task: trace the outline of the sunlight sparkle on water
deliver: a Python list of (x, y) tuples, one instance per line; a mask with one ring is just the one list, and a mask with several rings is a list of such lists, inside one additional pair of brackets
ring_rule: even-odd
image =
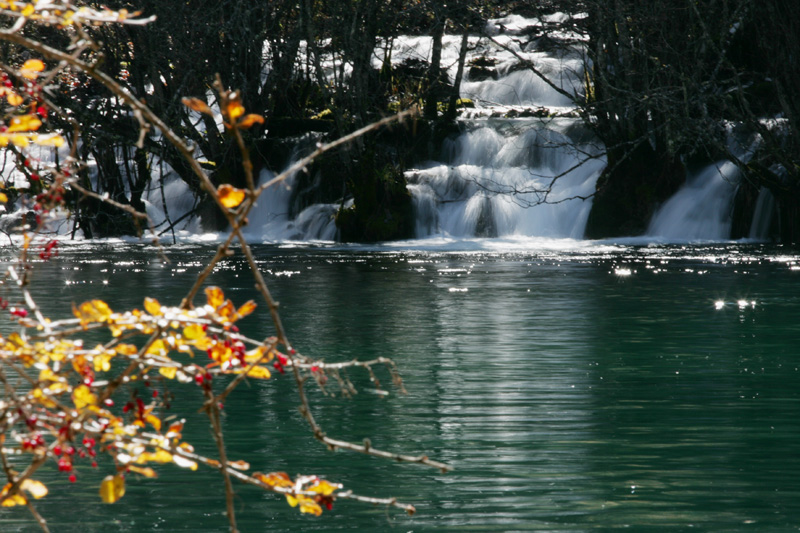
[(715, 307), (715, 309), (720, 310), (724, 308), (725, 304), (725, 302), (720, 300), (718, 301), (716, 301), (714, 305)]
[(737, 301), (738, 308), (740, 309), (744, 309), (748, 307), (755, 308), (757, 302), (753, 301), (749, 301), (742, 299), (741, 299)]

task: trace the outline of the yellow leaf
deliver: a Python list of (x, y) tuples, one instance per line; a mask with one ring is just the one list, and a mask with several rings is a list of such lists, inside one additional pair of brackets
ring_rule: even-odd
[(28, 17), (34, 13), (35, 11), (35, 7), (33, 4), (29, 4), (21, 11), (21, 15), (24, 17)]
[(338, 484), (332, 484), (325, 480), (321, 480), (313, 486), (308, 489), (311, 493), (312, 492), (319, 494), (323, 496), (329, 496), (337, 490), (342, 488), (342, 485)]
[(207, 298), (207, 303), (215, 309), (221, 305), (224, 301), (224, 294), (220, 287), (212, 286), (205, 289), (205, 293)]
[[(10, 124), (6, 131), (7, 133), (35, 131), (41, 126), (42, 122), (36, 115), (28, 114), (27, 115), (17, 116), (11, 119)], [(13, 136), (11, 141), (17, 144)]]
[(73, 312), (76, 317), (80, 319), (83, 324), (93, 321), (104, 322), (111, 316), (112, 312), (106, 303), (101, 300), (93, 300), (82, 303), (78, 308), (73, 307)]
[(0, 203), (4, 203), (8, 202), (8, 198), (6, 194), (1, 192), (0, 193)]
[[(29, 144), (29, 136), (21, 133), (16, 134), (8, 136), (8, 140), (14, 145), (21, 148), (26, 148)], [(0, 142), (0, 144), (5, 145), (5, 144)]]
[(214, 346), (214, 341), (209, 338), (204, 336), (198, 339), (194, 342), (194, 346), (195, 346), (200, 350), (207, 350)]
[(147, 452), (143, 453), (137, 458), (136, 463), (139, 464), (143, 464), (147, 462), (165, 463), (173, 461), (173, 455), (167, 451), (162, 449), (158, 449), (154, 452)]
[(156, 416), (151, 414), (146, 414), (148, 415), (145, 415), (144, 419), (154, 427), (156, 431), (160, 431), (161, 427), (161, 420), (157, 417)]
[(202, 327), (198, 324), (192, 324), (183, 328), (183, 334), (185, 338), (192, 340), (198, 339), (204, 337), (205, 333)]
[(101, 483), (99, 493), (101, 498), (104, 503), (111, 504), (116, 502), (125, 495), (125, 479), (120, 475), (109, 476), (105, 477)]
[(213, 115), (212, 111), (209, 107), (206, 102), (198, 98), (183, 98), (182, 103), (194, 111), (200, 112), (209, 115)]
[(65, 139), (61, 135), (55, 134), (49, 134), (45, 135), (38, 135), (33, 138), (33, 141), (37, 144), (41, 146), (49, 146), (60, 147), (65, 144)]
[(39, 481), (34, 480), (30, 479), (25, 479), (20, 486), (21, 489), (27, 491), (33, 498), (38, 499), (42, 498), (48, 494), (48, 490), (46, 486)]
[(287, 494), (286, 497), (287, 501), (291, 507), (295, 507), (297, 506), (299, 502), (297, 498), (291, 495)]
[(144, 301), (144, 306), (146, 311), (151, 315), (156, 316), (160, 316), (162, 315), (160, 303), (155, 298), (146, 297)]
[(44, 70), (45, 66), (41, 60), (37, 59), (30, 59), (25, 62), (20, 70), (20, 74), (27, 79), (31, 79), (32, 80), (38, 77), (40, 72)]
[(46, 395), (42, 389), (37, 388), (32, 391), (34, 397), (41, 406), (48, 408), (52, 408), (56, 406), (55, 402), (54, 402)]
[(6, 96), (8, 104), (12, 106), (18, 106), (22, 104), (24, 100), (20, 95), (10, 90)]
[(80, 385), (75, 388), (72, 395), (75, 406), (78, 410), (90, 405), (96, 405), (98, 401), (96, 395), (92, 393), (88, 386), (84, 385)]
[(234, 187), (228, 184), (223, 184), (218, 187), (217, 192), (221, 204), (227, 208), (234, 208), (241, 204), (245, 197), (245, 191)]
[(105, 372), (109, 371), (111, 367), (110, 362), (111, 358), (115, 355), (112, 353), (102, 353), (94, 356), (93, 361), (93, 365), (95, 372)]
[(322, 508), (313, 500), (309, 498), (303, 497), (300, 503), (300, 512), (305, 513), (312, 514), (319, 517), (322, 513)]
[(4, 507), (12, 507), (18, 505), (23, 505), (27, 504), (27, 500), (23, 496), (19, 494), (14, 494), (3, 499), (1, 505)]
[(251, 350), (246, 352), (244, 358), (246, 363), (252, 363), (261, 361), (266, 362), (272, 360), (273, 356), (271, 352), (265, 357), (262, 356), (267, 352), (267, 348), (263, 346), (259, 346)]
[(167, 346), (162, 339), (156, 339), (147, 349), (145, 353), (147, 354), (160, 355), (166, 355), (169, 351)]
[(244, 304), (236, 311), (240, 318), (242, 318), (250, 314), (256, 309), (257, 305), (252, 299)]
[(256, 123), (263, 124), (265, 120), (262, 116), (255, 114), (249, 114), (244, 116), (241, 121), (237, 125), (238, 127), (244, 129), (250, 128), (252, 126)]
[(176, 375), (177, 371), (177, 367), (163, 367), (159, 368), (159, 374), (169, 379), (174, 379)]
[(252, 378), (261, 379), (270, 379), (271, 375), (270, 371), (266, 367), (260, 366), (254, 366), (251, 370), (247, 372), (247, 376)]
[(135, 345), (123, 343), (116, 346), (115, 350), (119, 355), (123, 355), (132, 356), (138, 354), (138, 349)]

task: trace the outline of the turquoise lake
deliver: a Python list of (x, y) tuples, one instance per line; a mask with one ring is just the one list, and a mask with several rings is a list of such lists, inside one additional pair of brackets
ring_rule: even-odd
[[(417, 506), (416, 515), (341, 500), (320, 518), (301, 515), (279, 496), (237, 485), (238, 526), (243, 531), (572, 531), (786, 531), (800, 528), (800, 255), (790, 248), (738, 243), (683, 246), (639, 246), (574, 242), (527, 250), (494, 248), (480, 242), (467, 252), (444, 247), (261, 245), (254, 250), (280, 308), (289, 337), (301, 353), (331, 361), (391, 356), (399, 367), (409, 394), (398, 394), (384, 369), (375, 370), (390, 395), (377, 395), (364, 372), (349, 373), (360, 393), (351, 399), (326, 397), (311, 387), (316, 416), (329, 435), (403, 453), (423, 453), (454, 466), (451, 473), (326, 449), (314, 440), (300, 416), (292, 380), (281, 375), (240, 388), (226, 403), (224, 420), (230, 458), (248, 461), (256, 471), (320, 474), (366, 496), (394, 497)], [(96, 496), (99, 480), (113, 468), (107, 458), (96, 470), (79, 465), (79, 483), (70, 484), (52, 468), (45, 476), (52, 493), (36, 505), (55, 531), (226, 531), (222, 478), (207, 469), (190, 472), (170, 465), (159, 467), (159, 479), (129, 478), (125, 498), (109, 507)], [(141, 306), (145, 295), (176, 306), (214, 249), (212, 245), (167, 245), (165, 265), (152, 247), (129, 244), (64, 245), (58, 258), (35, 266), (33, 293), (51, 317), (69, 316), (71, 303), (99, 296), (116, 311)], [(226, 261), (211, 278), (238, 304), (257, 297), (240, 253)], [(189, 419), (185, 436), (202, 452), (214, 453), (207, 422), (192, 409), (181, 409), (178, 399), (173, 414)], [(25, 509), (0, 510), (0, 530), (36, 531)], [(253, 339), (271, 334), (271, 324), (264, 305), (240, 325)], [(199, 402), (198, 388), (185, 385), (173, 392)]]

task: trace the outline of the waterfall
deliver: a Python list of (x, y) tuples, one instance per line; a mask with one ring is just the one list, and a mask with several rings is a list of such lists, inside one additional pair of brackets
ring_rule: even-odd
[(651, 220), (646, 236), (672, 241), (721, 240), (730, 239), (732, 204), (739, 177), (739, 170), (731, 161), (720, 161), (704, 168), (699, 172), (690, 176), (686, 184), (657, 211)]
[[(414, 205), (417, 238), (446, 237), (461, 238), (515, 236), (582, 239), (596, 183), (606, 164), (602, 145), (575, 114), (575, 101), (582, 97), (584, 56), (579, 35), (544, 35), (537, 30), (549, 20), (527, 19), (514, 15), (490, 21), (484, 31), (488, 37), (470, 36), (466, 70), (459, 91), (462, 98), (471, 100), (475, 107), (465, 110), (458, 122), (460, 133), (444, 141), (439, 156), (405, 171)], [(644, 238), (675, 241), (730, 239), (732, 204), (739, 172), (731, 162), (720, 161), (690, 176), (685, 185), (656, 212)], [(250, 218), (249, 234), (267, 241), (336, 239), (336, 229), (333, 220), (339, 204), (313, 204), (293, 218), (289, 216), (295, 177), (263, 194)], [(432, 38), (424, 36), (406, 36), (393, 39), (391, 52), (378, 46), (373, 57), (373, 66), (380, 69), (389, 52), (393, 64), (431, 59)], [(461, 40), (456, 34), (443, 37), (442, 63), (451, 82), (455, 79)], [(762, 192), (750, 236), (762, 239), (768, 230), (772, 197)], [(261, 175), (262, 182), (273, 176), (267, 171)], [(554, 13), (553, 20), (568, 15)]]
[(593, 193), (596, 180), (605, 165), (600, 148), (576, 119), (561, 118), (557, 119), (493, 119), (464, 122), (465, 131), (455, 139), (445, 143), (440, 160), (406, 172), (417, 211), (417, 237), (422, 238), (437, 235), (460, 237), (517, 235), (560, 238), (582, 238), (591, 203), (585, 200)]
[[(581, 97), (583, 75), (583, 59), (578, 46), (556, 46), (546, 51), (540, 50), (536, 39), (531, 40), (524, 34), (541, 21), (511, 16), (490, 21), (487, 30), (492, 39), (471, 38), (467, 65), (480, 58), (489, 58), (493, 69), (471, 80), (468, 72), (459, 89), (461, 97), (472, 100), (475, 106), (461, 122), (462, 134), (445, 142), (439, 158), (406, 172), (415, 207), (418, 239), (439, 235), (458, 237), (490, 237), (515, 235), (560, 238), (582, 238), (591, 204), (587, 199), (594, 191), (596, 181), (605, 165), (601, 147), (579, 120), (569, 116), (574, 107), (573, 96)], [(414, 37), (407, 40), (400, 39), (393, 57), (400, 61), (408, 57), (427, 57), (430, 40)], [(450, 65), (449, 76), (454, 80), (458, 51), (458, 38), (453, 36), (443, 41), (443, 64)], [(525, 62), (532, 63), (546, 80), (525, 66)]]
[[(294, 173), (283, 182), (267, 188), (259, 198), (249, 217), (250, 223), (245, 233), (249, 236), (264, 241), (315, 240), (330, 241), (336, 238), (336, 229), (333, 217), (339, 208), (339, 204), (314, 204), (304, 209), (292, 219), (289, 215), (292, 192), (298, 178)], [(259, 183), (265, 183), (276, 176), (273, 172), (264, 169), (259, 176)]]

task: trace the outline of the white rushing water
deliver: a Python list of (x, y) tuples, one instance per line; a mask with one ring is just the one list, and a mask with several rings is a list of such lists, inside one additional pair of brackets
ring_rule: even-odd
[[(466, 72), (460, 88), (460, 96), (475, 103), (459, 121), (463, 133), (445, 141), (440, 157), (405, 172), (416, 208), (416, 238), (453, 237), (459, 238), (520, 236), (582, 239), (596, 181), (605, 164), (601, 146), (588, 132), (578, 119), (565, 116), (575, 108), (572, 99), (558, 90), (580, 97), (582, 89), (582, 58), (579, 44), (546, 51), (538, 50), (537, 41), (527, 36), (530, 27), (540, 25), (540, 21), (512, 16), (491, 21), (485, 30), (489, 37), (470, 36), (467, 65), (478, 58), (490, 58), (492, 74), (485, 79), (471, 80)], [(293, 181), (289, 180), (286, 185), (268, 193), (251, 217), (250, 233), (267, 241), (296, 240), (326, 240), (336, 238), (333, 217), (338, 205), (311, 206), (292, 220), (288, 215)], [(430, 60), (432, 42), (431, 37), (409, 36), (395, 39), (391, 51), (392, 64), (398, 65), (410, 60)], [(461, 36), (450, 35), (443, 38), (442, 64), (453, 83), (456, 75)], [(373, 59), (376, 69), (381, 66), (388, 51), (378, 47)], [(522, 66), (524, 61), (534, 64), (547, 80)], [(527, 115), (527, 118), (506, 118), (507, 115)], [(272, 174), (264, 173), (261, 180), (269, 179)]]
[[(471, 36), (464, 78), (460, 87), (460, 97), (471, 100), (475, 107), (465, 110), (459, 120), (461, 134), (446, 140), (438, 157), (405, 171), (415, 206), (416, 238), (440, 242), (478, 238), (583, 239), (596, 181), (605, 166), (602, 144), (595, 139), (579, 119), (570, 117), (575, 105), (569, 95), (581, 98), (584, 59), (577, 35), (551, 35), (571, 45), (553, 46), (553, 39), (533, 38), (531, 28), (542, 25), (542, 21), (513, 16), (489, 21), (483, 36)], [(739, 174), (732, 163), (722, 161), (689, 176), (684, 187), (657, 211), (642, 241), (681, 242), (730, 239), (732, 204)], [(288, 216), (291, 191), (285, 187), (264, 198), (251, 220), (251, 234), (267, 241), (300, 240), (335, 240), (336, 230), (333, 220), (338, 204), (312, 205), (293, 219)], [(396, 66), (410, 60), (430, 61), (432, 39), (421, 35), (395, 38), (391, 51), (391, 60)], [(455, 80), (461, 37), (447, 34), (443, 39), (442, 64), (451, 80)], [(750, 236), (754, 239), (764, 238), (771, 216), (772, 204), (770, 195), (761, 195)], [(477, 79), (469, 79), (469, 65), (477, 60), (490, 69)], [(377, 69), (382, 65), (388, 50), (378, 47), (372, 62)], [(525, 61), (536, 66), (538, 74), (524, 66)], [(555, 20), (568, 15), (556, 14), (549, 17)]]
[[(469, 36), (469, 52), (459, 95), (475, 104), (458, 118), (460, 133), (445, 140), (440, 155), (405, 172), (413, 198), (416, 220), (416, 238), (436, 242), (481, 238), (524, 239), (583, 239), (597, 179), (606, 165), (603, 146), (573, 112), (583, 90), (583, 46), (577, 35), (554, 34), (543, 38), (536, 27), (568, 17), (557, 13), (543, 21), (514, 16), (489, 21), (482, 35)], [(656, 212), (642, 241), (679, 242), (730, 239), (732, 205), (739, 176), (734, 164), (723, 160), (689, 176), (685, 185)], [(246, 232), (250, 238), (267, 242), (300, 241), (335, 241), (338, 235), (333, 217), (342, 203), (312, 205), (299, 211), (291, 208), (297, 181), (294, 175), (285, 182), (266, 191), (251, 214)], [(184, 234), (201, 234), (199, 217), (186, 215), (196, 207), (192, 193), (165, 164), (153, 158), (153, 187), (145, 196), (147, 211), (159, 232), (173, 225)], [(427, 62), (431, 58), (432, 38), (423, 36), (405, 36), (392, 40), (391, 60), (394, 65), (417, 60)], [(766, 190), (758, 198), (749, 237), (756, 240), (767, 238), (775, 201)], [(447, 35), (443, 37), (442, 66), (454, 83), (462, 37)], [(22, 176), (1, 167), (8, 182), (23, 188), (28, 184)], [(387, 54), (385, 45), (376, 48), (372, 65), (379, 69)], [(316, 141), (299, 138), (293, 161)], [(481, 75), (470, 78), (470, 65), (483, 64)], [(259, 176), (261, 184), (275, 176), (266, 170)], [(6, 226), (22, 222), (7, 216)], [(60, 232), (68, 231), (70, 223), (62, 222)], [(331, 60), (326, 66), (332, 74), (335, 65)], [(534, 64), (538, 74), (525, 65)]]
[(723, 161), (708, 166), (695, 175), (690, 176), (685, 185), (656, 212), (648, 228), (647, 235), (669, 241), (718, 240), (725, 240), (730, 238), (732, 220), (731, 215), (733, 199), (735, 195), (739, 177), (739, 171), (731, 161)]

